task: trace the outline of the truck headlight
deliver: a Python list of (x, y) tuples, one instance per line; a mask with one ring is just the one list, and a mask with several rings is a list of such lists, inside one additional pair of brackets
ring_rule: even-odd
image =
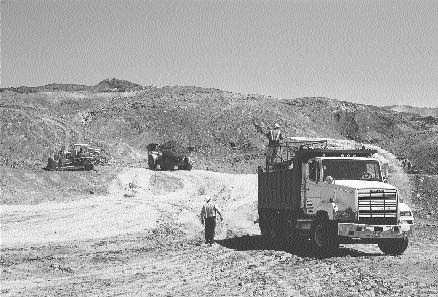
[(410, 217), (412, 216), (412, 212), (410, 211), (400, 211), (400, 217)]
[(353, 221), (356, 219), (357, 215), (357, 213), (351, 210), (353, 209), (349, 208), (345, 210), (337, 211), (335, 213), (335, 218), (338, 220), (342, 220)]

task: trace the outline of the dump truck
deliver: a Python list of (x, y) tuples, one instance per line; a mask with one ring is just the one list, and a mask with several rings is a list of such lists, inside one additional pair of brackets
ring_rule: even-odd
[(387, 183), (387, 168), (374, 157), (376, 150), (361, 148), (350, 149), (328, 148), (327, 141), (318, 141), (304, 142), (285, 142), (280, 144), (281, 155), (275, 161), (265, 167), (258, 166), (258, 211), (261, 234), (270, 241), (283, 241), (287, 238), (289, 243), (304, 237), (310, 240), (312, 245), (318, 252), (329, 253), (336, 251), (340, 244), (357, 243), (377, 244), (381, 251), (386, 254), (397, 255), (401, 254), (407, 249), (409, 238), (413, 229), (412, 221), (408, 222), (400, 219), (400, 206), (402, 199), (397, 188)]
[(161, 170), (174, 170), (176, 166), (180, 170), (191, 170), (193, 165), (189, 153), (190, 149), (186, 150), (178, 147), (178, 145), (173, 141), (169, 141), (162, 144), (155, 143), (151, 143), (147, 145), (148, 153), (148, 165), (149, 169), (154, 170), (159, 166)]
[(101, 152), (100, 148), (91, 147), (88, 143), (77, 143), (72, 145), (68, 148), (61, 148), (59, 152), (55, 154), (53, 158), (49, 157), (46, 169), (49, 170), (87, 170), (85, 171), (93, 170), (95, 165), (101, 163)]

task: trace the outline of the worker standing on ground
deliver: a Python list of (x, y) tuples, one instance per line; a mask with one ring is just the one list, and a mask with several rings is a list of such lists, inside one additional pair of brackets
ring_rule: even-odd
[(211, 198), (210, 196), (206, 196), (205, 203), (202, 208), (200, 216), (201, 218), (201, 222), (205, 227), (205, 243), (212, 245), (214, 241), (216, 222), (216, 218), (217, 214), (219, 214), (222, 222), (223, 218), (221, 211), (212, 201), (211, 203)]
[(60, 167), (64, 166), (66, 162), (65, 147), (62, 147), (60, 151), (59, 152), (59, 158), (58, 162)]
[(273, 130), (271, 129), (265, 134), (269, 141), (267, 148), (266, 159), (266, 166), (268, 167), (269, 164), (272, 164), (278, 152), (278, 148), (280, 147), (280, 142), (283, 138), (283, 136), (280, 130), (280, 127), (276, 122)]

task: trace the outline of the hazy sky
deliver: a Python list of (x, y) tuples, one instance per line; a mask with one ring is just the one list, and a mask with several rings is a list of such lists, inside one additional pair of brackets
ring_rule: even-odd
[(52, 83), (70, 83), (94, 85), (106, 78), (124, 79), (143, 85), (167, 86), (190, 85), (215, 88), (239, 93), (262, 94), (280, 98), (293, 98), (305, 96), (320, 96), (360, 103), (379, 105), (406, 104), (415, 106), (438, 107), (438, 0), (387, 0), (383, 1), (361, 0), (234, 1), (192, 0), (171, 1), (109, 0), (1, 0), (1, 87), (36, 86)]

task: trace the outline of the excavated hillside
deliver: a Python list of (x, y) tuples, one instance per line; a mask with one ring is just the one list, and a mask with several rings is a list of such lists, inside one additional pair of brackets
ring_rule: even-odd
[[(435, 118), (424, 118), (412, 113), (400, 113), (386, 109), (323, 98), (305, 98), (282, 100), (265, 96), (236, 94), (213, 89), (190, 87), (139, 87), (126, 81), (106, 80), (93, 87), (51, 84), (43, 87), (0, 90), (0, 232), (0, 296), (7, 296), (249, 296), (438, 296), (437, 191), (438, 175), (410, 174), (404, 172), (395, 156), (379, 147), (383, 146), (412, 160), (414, 165), (430, 172), (436, 170), (436, 160), (437, 123)], [(272, 244), (260, 235), (257, 210), (257, 164), (263, 164), (266, 140), (262, 132), (275, 122), (280, 123), (285, 134), (296, 139), (331, 138), (330, 145), (338, 147), (356, 146), (360, 142), (377, 150), (376, 159), (389, 164), (389, 183), (397, 187), (401, 198), (414, 210), (415, 230), (405, 254), (399, 256), (383, 255), (376, 245), (342, 245), (337, 253), (328, 257), (321, 257), (306, 240), (288, 242), (283, 245)], [(42, 171), (51, 152), (74, 142), (86, 142), (101, 147), (108, 163), (91, 171)], [(177, 140), (181, 146), (193, 146), (194, 170), (156, 171), (147, 169), (147, 143)], [(218, 222), (215, 245), (203, 245), (203, 228), (198, 215), (205, 198), (208, 194), (222, 209), (225, 220)]]
[(257, 164), (262, 164), (266, 140), (263, 134), (271, 124), (279, 123), (286, 136), (314, 137), (348, 139), (367, 144), (376, 144), (399, 156), (410, 159), (416, 168), (432, 174), (438, 173), (438, 119), (430, 116), (426, 117), (411, 113), (401, 113), (384, 108), (323, 98), (278, 99), (265, 96), (230, 93), (219, 90), (194, 87), (144, 87), (113, 79), (104, 81), (93, 87), (54, 84), (41, 87), (30, 88), (29, 92), (20, 92), (15, 88), (1, 90), (0, 109), (1, 123), (0, 164), (10, 166), (44, 166), (49, 155), (61, 146), (77, 142), (87, 142), (103, 148), (108, 160), (115, 164), (143, 164), (146, 159), (146, 145), (151, 142), (163, 142), (170, 139), (175, 140), (183, 147), (194, 146), (193, 158), (197, 168), (231, 172), (253, 172)]

